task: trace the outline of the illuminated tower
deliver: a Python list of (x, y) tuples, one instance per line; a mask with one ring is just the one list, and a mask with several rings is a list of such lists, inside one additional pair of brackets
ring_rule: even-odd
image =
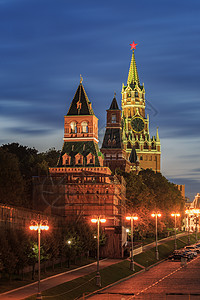
[(126, 149), (127, 158), (129, 158), (131, 152), (134, 145), (137, 155), (138, 159), (140, 163), (140, 168), (145, 169), (149, 168), (155, 171), (160, 172), (160, 166), (161, 148), (158, 130), (157, 128), (156, 136), (150, 137), (149, 126), (149, 115), (146, 116), (145, 111), (145, 91), (144, 84), (142, 85), (140, 84), (135, 58), (134, 49), (136, 49), (136, 45), (134, 42), (131, 44), (132, 56), (127, 81), (127, 85), (122, 84), (122, 128), (123, 126), (122, 137), (125, 151)]

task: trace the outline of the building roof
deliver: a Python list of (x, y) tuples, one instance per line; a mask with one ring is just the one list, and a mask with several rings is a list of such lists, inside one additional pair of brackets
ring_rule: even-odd
[(119, 149), (123, 149), (121, 134), (121, 129), (119, 128), (107, 128), (105, 133), (103, 142), (102, 146), (103, 150), (105, 148)]
[[(66, 167), (81, 167), (89, 166), (100, 167), (99, 156), (102, 156), (103, 159), (103, 155), (99, 150), (98, 145), (92, 141), (86, 141), (82, 142), (78, 141), (76, 142), (64, 142), (64, 143), (59, 160), (58, 161), (57, 167), (62, 167), (63, 165), (62, 161), (62, 157), (64, 154), (68, 154), (71, 158), (71, 161), (69, 166)], [(81, 154), (83, 157), (83, 165), (75, 165), (75, 157), (77, 154)], [(95, 163), (90, 165), (87, 165), (86, 158), (88, 154), (90, 154), (91, 153), (95, 158)]]
[(135, 59), (134, 51), (133, 49), (132, 55), (129, 71), (127, 82), (127, 84), (132, 85), (130, 84), (138, 83), (136, 84), (140, 85), (138, 73)]
[(72, 101), (69, 109), (67, 114), (68, 116), (83, 115), (94, 115), (93, 109), (92, 108), (91, 103), (88, 98), (84, 88), (81, 82), (80, 83), (74, 97)]
[(137, 156), (136, 151), (134, 146), (133, 146), (129, 159), (130, 162), (132, 163), (136, 163), (137, 161)]
[(114, 97), (110, 106), (109, 110), (120, 110), (118, 106), (118, 104), (116, 98)]

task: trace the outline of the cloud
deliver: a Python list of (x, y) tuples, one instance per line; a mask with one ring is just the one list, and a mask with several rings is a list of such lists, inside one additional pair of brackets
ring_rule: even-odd
[(22, 135), (35, 136), (43, 136), (52, 134), (54, 131), (55, 130), (47, 129), (34, 129), (30, 127), (31, 128), (18, 127), (14, 127), (16, 128), (9, 128), (6, 130), (9, 134), (10, 133), (18, 135)]

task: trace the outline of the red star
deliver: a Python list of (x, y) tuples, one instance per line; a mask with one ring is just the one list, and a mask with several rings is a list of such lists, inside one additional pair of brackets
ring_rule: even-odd
[(134, 40), (132, 44), (130, 44), (131, 48), (131, 50), (136, 49), (136, 45), (138, 45), (134, 43)]

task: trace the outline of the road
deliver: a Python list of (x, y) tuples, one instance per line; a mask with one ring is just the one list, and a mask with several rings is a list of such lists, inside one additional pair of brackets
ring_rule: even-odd
[(188, 263), (186, 267), (182, 266), (180, 262), (165, 261), (142, 273), (138, 274), (130, 279), (124, 281), (114, 286), (104, 290), (99, 294), (93, 296), (88, 299), (95, 300), (126, 300), (137, 299), (150, 300), (148, 299), (157, 300), (194, 300), (200, 300), (200, 272), (199, 274), (200, 266), (200, 254), (198, 257), (192, 260)]
[[(89, 265), (78, 268), (61, 274), (58, 274), (54, 276), (41, 280), (41, 291), (43, 291), (55, 286), (56, 286), (65, 282), (73, 280), (79, 277), (81, 277), (96, 271), (96, 262)], [(37, 282), (36, 282), (20, 288), (1, 294), (0, 295), (0, 300), (20, 300), (28, 297), (34, 294), (37, 294), (38, 285)], [(105, 259), (101, 261), (100, 262), (100, 269), (104, 268), (121, 261), (123, 261), (119, 259)]]

